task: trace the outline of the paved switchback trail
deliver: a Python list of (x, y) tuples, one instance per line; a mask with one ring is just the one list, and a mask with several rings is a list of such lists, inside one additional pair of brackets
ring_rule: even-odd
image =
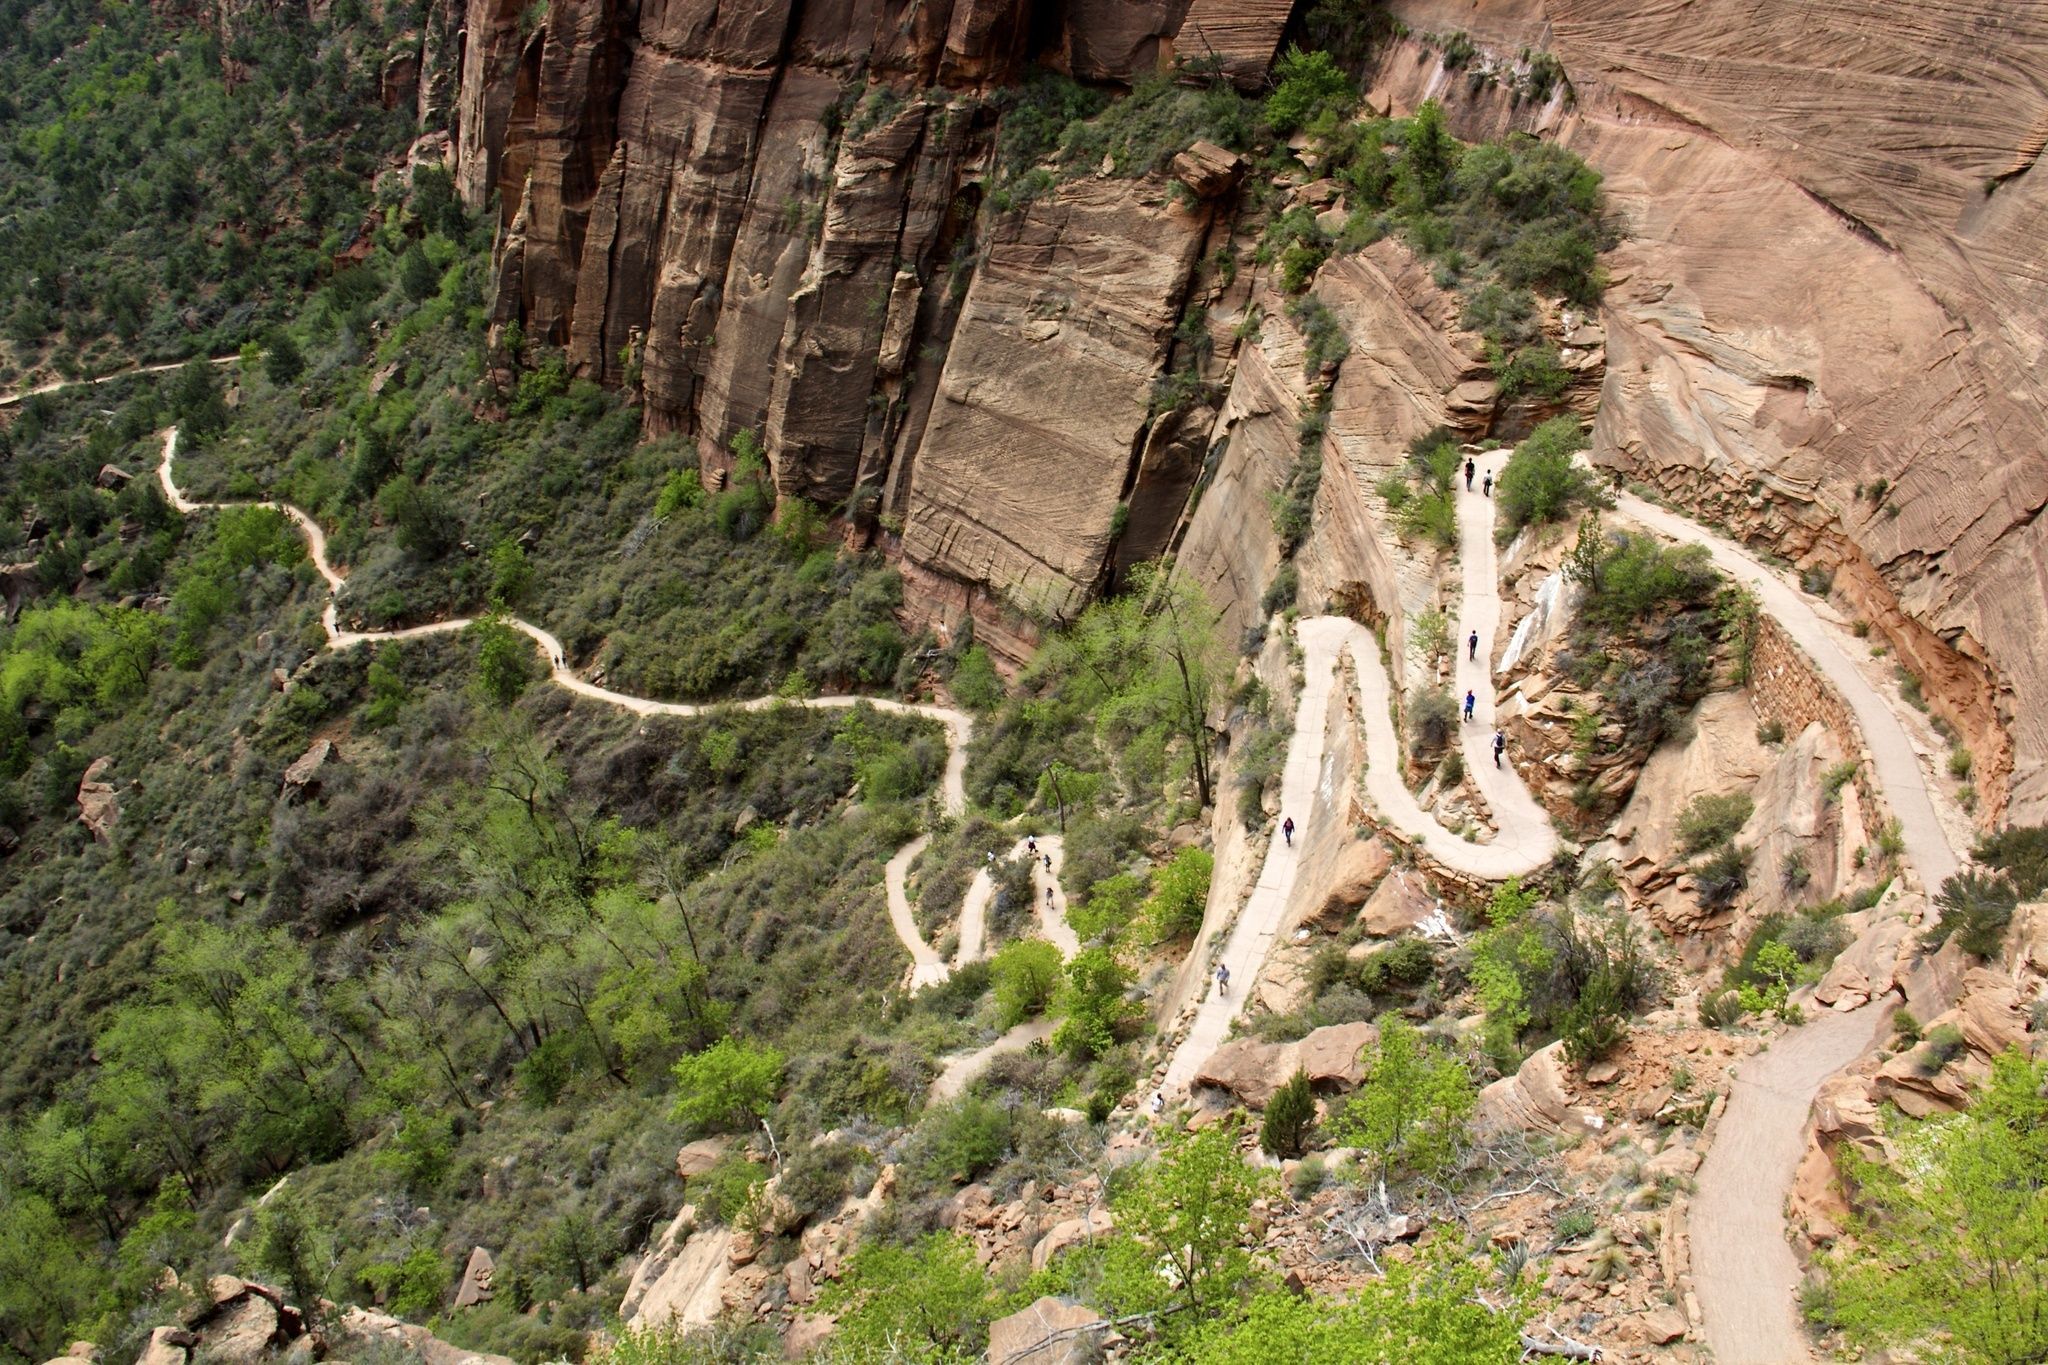
[[(1882, 1020), (1883, 1005), (1867, 1005), (1853, 1012), (1824, 1012), (1813, 1022), (1778, 1036), (1767, 1052), (1742, 1064), (1699, 1172), (1690, 1214), (1695, 1289), (1717, 1365), (1794, 1365), (1812, 1359), (1796, 1305), (1801, 1271), (1788, 1242), (1784, 1211), (1796, 1175), (1805, 1124), (1820, 1084), (1866, 1049)], [(1934, 811), (1913, 745), (1898, 717), (1858, 668), (1838, 627), (1824, 620), (1803, 593), (1751, 553), (1672, 512), (1629, 494), (1618, 494), (1617, 509), (1646, 528), (1675, 541), (1706, 544), (1716, 566), (1755, 591), (1761, 608), (1783, 628), (1851, 707), (1887, 805), (1900, 823), (1908, 864), (1929, 896), (1960, 866)]]

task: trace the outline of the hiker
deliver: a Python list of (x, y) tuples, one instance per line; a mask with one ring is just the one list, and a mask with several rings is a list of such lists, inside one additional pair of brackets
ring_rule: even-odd
[(1039, 852), (1035, 835), (1029, 835), (1026, 840), (1028, 855), (1035, 860)]
[(1479, 641), (1479, 637), (1475, 628), (1468, 637), (1468, 658), (1476, 662), (1476, 652)]
[(1292, 835), (1295, 829), (1295, 823), (1290, 816), (1283, 821), (1282, 830), (1287, 847), (1291, 848)]
[(1053, 859), (1049, 852), (1043, 855), (1044, 866), (1049, 876), (1053, 871)]
[(1216, 976), (1219, 995), (1227, 995), (1230, 975), (1227, 965), (1219, 962), (1217, 967)]
[(1484, 476), (1482, 487), (1483, 487), (1483, 495), (1490, 498), (1494, 479), (1490, 470)]
[(1503, 731), (1497, 729), (1493, 738), (1493, 755), (1494, 763), (1497, 769), (1501, 767), (1501, 759), (1507, 742)]
[(992, 870), (996, 860), (996, 855), (994, 851), (989, 851), (986, 855), (985, 865)]
[(1048, 884), (1046, 889), (1046, 893), (1045, 897), (1047, 905), (1049, 911), (1053, 909), (1055, 904), (1055, 897), (1054, 888)]
[(1468, 491), (1472, 490), (1476, 470), (1475, 461), (1468, 457), (1464, 463), (1465, 485)]
[(1463, 719), (1469, 724), (1474, 718), (1476, 703), (1476, 692), (1469, 689), (1465, 696), (1463, 706)]
[(1151, 1101), (1151, 1112), (1155, 1117), (1163, 1114), (1164, 1104), (1163, 1091), (1155, 1091)]

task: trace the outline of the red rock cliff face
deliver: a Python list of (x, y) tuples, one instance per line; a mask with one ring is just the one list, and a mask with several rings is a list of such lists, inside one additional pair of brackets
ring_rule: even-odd
[[(1039, 61), (1095, 83), (1132, 83), (1169, 61), (1190, 0), (643, 0), (557, 0), (537, 23), (517, 0), (469, 0), (456, 122), (459, 190), (472, 205), (499, 205), (496, 321), (566, 353), (574, 372), (614, 384), (638, 379), (650, 431), (697, 435), (706, 468), (718, 468), (733, 432), (762, 432), (779, 490), (834, 505), (860, 491), (901, 526), (921, 615), (940, 617), (974, 609), (998, 625), (997, 602), (1055, 616), (1075, 608), (1109, 571), (1117, 527), (1150, 434), (1149, 399), (1210, 231), (1228, 212), (1151, 178), (1072, 181), (1024, 208), (998, 212), (984, 202), (997, 121), (984, 96)], [(1222, 17), (1204, 0), (1198, 48), (1245, 84), (1262, 81), (1289, 13), (1287, 3), (1258, 3)]]
[(1447, 73), (1430, 50), (1412, 41), (1385, 55), (1374, 99), (1400, 112), (1438, 94), (1466, 135), (1521, 126), (1558, 138), (1603, 172), (1628, 238), (1613, 260), (1605, 318), (1610, 354), (1594, 455), (1794, 560), (1835, 568), (1835, 597), (1878, 628), (1974, 750), (1987, 815), (2048, 819), (2048, 526), (2048, 376), (2038, 367), (2048, 335), (2048, 254), (2041, 245), (2048, 176), (2036, 163), (2048, 136), (2048, 10), (1975, 0), (1904, 6), (1862, 0), (1759, 6), (1731, 0), (1395, 0), (1391, 7), (1417, 34), (1466, 30), (1481, 49), (1478, 70), (1542, 47), (1562, 63), (1576, 98), (1520, 104), (1471, 69)]

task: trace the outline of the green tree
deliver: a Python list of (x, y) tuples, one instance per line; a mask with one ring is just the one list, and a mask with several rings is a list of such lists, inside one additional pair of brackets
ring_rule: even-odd
[(486, 698), (501, 706), (514, 702), (534, 678), (534, 645), (524, 634), (500, 616), (488, 616), (473, 623), (466, 632), (477, 642), (476, 685)]
[(1397, 171), (1398, 194), (1403, 209), (1411, 213), (1425, 212), (1443, 202), (1461, 153), (1460, 145), (1447, 129), (1441, 105), (1434, 98), (1424, 101), (1408, 123), (1404, 139), (1404, 152)]
[(1066, 700), (1095, 714), (1098, 740), (1106, 750), (1118, 754), (1128, 781), (1147, 785), (1165, 765), (1169, 748), (1177, 745), (1180, 759), (1194, 779), (1198, 801), (1205, 807), (1212, 801), (1211, 739), (1206, 721), (1219, 689), (1229, 680), (1232, 661), (1217, 632), (1219, 615), (1199, 586), (1150, 564), (1132, 569), (1123, 595), (1096, 603), (1047, 649), (1038, 672), (1061, 676)]
[(62, 1219), (45, 1199), (0, 1177), (0, 1225), (7, 1230), (0, 1238), (0, 1341), (17, 1360), (49, 1360), (63, 1351), (73, 1324), (83, 1318), (102, 1276), (68, 1234)]
[(1274, 131), (1284, 136), (1314, 122), (1321, 114), (1343, 115), (1357, 98), (1353, 82), (1326, 51), (1305, 51), (1293, 45), (1274, 63), (1275, 88), (1265, 101), (1265, 118)]
[(1386, 1015), (1381, 1018), (1379, 1036), (1363, 1056), (1368, 1079), (1331, 1126), (1339, 1143), (1360, 1147), (1381, 1178), (1404, 1170), (1425, 1174), (1443, 1169), (1455, 1159), (1467, 1138), (1467, 1121), (1476, 1101), (1476, 1089), (1465, 1063), (1441, 1047), (1427, 1041), (1398, 1016)]
[(1124, 998), (1134, 976), (1106, 946), (1084, 947), (1067, 965), (1066, 979), (1054, 1001), (1054, 1010), (1063, 1019), (1053, 1035), (1053, 1047), (1074, 1058), (1098, 1057), (1115, 1046), (1121, 1032), (1142, 1015), (1143, 1005)]
[(1505, 518), (1511, 527), (1562, 521), (1577, 505), (1597, 505), (1601, 495), (1590, 473), (1577, 465), (1572, 456), (1588, 444), (1578, 418), (1565, 415), (1542, 423), (1517, 447), (1499, 476), (1495, 495)]
[(1146, 911), (1156, 937), (1162, 940), (1189, 937), (1199, 931), (1205, 912), (1214, 866), (1213, 854), (1199, 847), (1189, 846), (1178, 851), (1172, 860), (1154, 874), (1152, 894), (1147, 902)]
[(305, 1199), (288, 1186), (256, 1212), (254, 1233), (244, 1245), (243, 1258), (252, 1270), (279, 1283), (293, 1303), (311, 1319), (317, 1319), (337, 1262), (332, 1237), (319, 1223)]
[(433, 296), (439, 288), (440, 274), (429, 258), (421, 243), (415, 241), (400, 258), (398, 276), (401, 287), (407, 298), (416, 303)]
[(998, 1014), (998, 1026), (1007, 1029), (1043, 1012), (1062, 980), (1062, 962), (1059, 948), (1041, 938), (1025, 938), (1005, 944), (991, 960), (990, 968)]
[(785, 1062), (782, 1052), (771, 1046), (727, 1037), (704, 1051), (678, 1060), (672, 1071), (679, 1087), (672, 1114), (678, 1121), (700, 1128), (731, 1130), (744, 1128), (767, 1115), (781, 1086)]
[(264, 349), (263, 360), (265, 374), (270, 383), (281, 388), (294, 384), (304, 373), (306, 366), (304, 355), (289, 331), (279, 328), (272, 333)]
[(1187, 1358), (1208, 1365), (1316, 1365), (1341, 1361), (1353, 1365), (1508, 1365), (1522, 1358), (1520, 1332), (1530, 1313), (1525, 1293), (1511, 1293), (1497, 1310), (1486, 1301), (1494, 1296), (1491, 1267), (1435, 1248), (1418, 1261), (1389, 1260), (1384, 1275), (1357, 1286), (1341, 1301), (1276, 1290), (1254, 1296), (1242, 1317), (1215, 1325), (1188, 1345)]
[(1963, 1115), (1887, 1122), (1895, 1159), (1880, 1164), (1845, 1146), (1846, 1173), (1855, 1190), (1854, 1242), (1830, 1260), (1827, 1298), (1832, 1317), (1859, 1343), (1902, 1347), (1926, 1357), (2012, 1365), (2048, 1359), (2048, 1096), (2048, 1062), (2032, 1062), (2011, 1050), (1996, 1060), (1974, 1107)]
[(534, 580), (534, 571), (523, 546), (511, 539), (501, 539), (490, 550), (491, 598), (494, 605), (508, 609), (517, 605), (530, 589)]
[(1260, 1147), (1268, 1156), (1294, 1158), (1301, 1155), (1308, 1134), (1314, 1123), (1316, 1106), (1310, 1080), (1305, 1070), (1299, 1069), (1275, 1091), (1268, 1101), (1261, 1125)]
[(818, 1307), (839, 1320), (832, 1340), (836, 1358), (865, 1363), (913, 1361), (949, 1365), (979, 1360), (986, 1346), (988, 1322), (1001, 1310), (1002, 1300), (978, 1261), (973, 1242), (956, 1233), (934, 1232), (911, 1248), (876, 1242), (864, 1243), (849, 1261), (842, 1278), (826, 1288)]
[(1248, 1225), (1252, 1203), (1271, 1189), (1274, 1173), (1249, 1167), (1236, 1151), (1236, 1126), (1225, 1122), (1195, 1133), (1170, 1136), (1156, 1159), (1143, 1167), (1111, 1201), (1117, 1228), (1105, 1253), (1104, 1294), (1119, 1311), (1185, 1313), (1191, 1322), (1199, 1322), (1223, 1311), (1250, 1287), (1256, 1274)]

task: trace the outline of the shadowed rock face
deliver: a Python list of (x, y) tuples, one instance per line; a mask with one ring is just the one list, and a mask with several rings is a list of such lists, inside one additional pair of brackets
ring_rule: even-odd
[(1499, 85), (1475, 84), (1408, 45), (1383, 60), (1374, 99), (1398, 112), (1440, 93), (1462, 134), (1528, 127), (1559, 139), (1603, 172), (1628, 238), (1613, 257), (1605, 317), (1610, 354), (1594, 456), (1791, 559), (1836, 568), (1836, 596), (1882, 631), (1975, 752), (1985, 809), (2032, 821), (2048, 816), (2048, 592), (2042, 591), (2048, 547), (2036, 514), (2048, 496), (2048, 397), (2039, 365), (2048, 310), (2048, 260), (2038, 247), (2048, 179), (2035, 163), (2048, 137), (2048, 97), (2035, 78), (2048, 56), (2048, 14), (1994, 3), (1932, 3), (1906, 9), (1859, 0), (1764, 8), (1724, 0), (1643, 6), (1608, 0), (1518, 0), (1477, 5), (1399, 0), (1391, 8), (1416, 31), (1466, 29), (1483, 50), (1511, 62), (1526, 45), (1544, 46), (1564, 65), (1577, 101), (1514, 102)]

